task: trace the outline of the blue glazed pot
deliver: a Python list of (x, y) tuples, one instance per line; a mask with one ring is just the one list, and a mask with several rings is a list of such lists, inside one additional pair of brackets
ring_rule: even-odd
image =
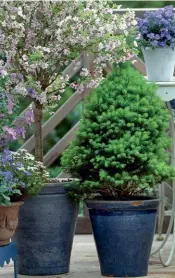
[(89, 209), (90, 217), (92, 225), (94, 237), (99, 258), (102, 275), (114, 277), (133, 277), (146, 276), (148, 271), (148, 265), (155, 229), (157, 211), (159, 204), (159, 200), (155, 199), (150, 200), (130, 201), (87, 201), (87, 205)]
[(17, 242), (18, 252), (18, 270), (19, 274), (36, 276), (41, 275), (55, 275), (69, 272), (70, 258), (78, 211), (78, 205), (71, 204), (67, 198), (65, 190), (62, 183), (58, 183), (56, 184), (49, 184), (45, 185), (38, 196), (26, 200), (19, 214), (19, 225), (16, 232), (14, 240)]

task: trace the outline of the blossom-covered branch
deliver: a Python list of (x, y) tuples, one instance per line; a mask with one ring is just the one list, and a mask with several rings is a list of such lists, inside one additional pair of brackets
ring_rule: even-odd
[[(85, 1), (73, 0), (71, 1), (34, 1), (30, 2), (22, 1), (15, 1), (7, 2), (3, 1), (0, 5), (0, 12), (2, 21), (0, 23), (1, 30), (0, 41), (0, 50), (8, 56), (7, 65), (10, 70), (16, 72), (23, 72), (24, 78), (28, 88), (28, 93), (22, 91), (21, 94), (26, 95), (38, 101), (43, 104), (47, 103), (49, 98), (49, 104), (52, 97), (54, 102), (55, 100), (53, 87), (57, 84), (58, 88), (56, 95), (58, 96), (58, 92), (62, 93), (68, 82), (62, 78), (62, 71), (68, 65), (79, 55), (83, 52), (95, 53), (96, 57), (94, 66), (95, 70), (93, 76), (89, 76), (89, 87), (97, 85), (101, 79), (102, 66), (108, 61), (112, 63), (122, 61), (131, 57), (127, 55), (134, 52), (134, 45), (128, 47), (127, 40), (128, 33), (136, 24), (134, 12), (128, 11), (125, 15), (114, 14), (112, 8), (110, 8), (107, 1)], [(82, 83), (81, 88), (83, 89)]]

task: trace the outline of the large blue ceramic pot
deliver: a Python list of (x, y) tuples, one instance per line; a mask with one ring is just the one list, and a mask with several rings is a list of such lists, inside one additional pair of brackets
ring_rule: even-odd
[(63, 183), (59, 183), (55, 184), (46, 184), (43, 188), (38, 196), (26, 200), (25, 203), (21, 209), (19, 215), (19, 225), (16, 232), (14, 240), (17, 241), (18, 251), (18, 270), (19, 274), (36, 276), (41, 275), (54, 275), (68, 272), (69, 270), (70, 259), (74, 233), (75, 229), (78, 211), (78, 205), (70, 203), (66, 196), (66, 192), (63, 186)]
[(102, 275), (112, 277), (133, 277), (146, 276), (148, 271), (148, 265), (155, 229), (157, 211), (159, 204), (159, 200), (155, 199), (150, 200), (124, 201), (87, 201), (87, 205), (89, 209), (90, 217), (92, 225), (94, 237), (99, 258)]

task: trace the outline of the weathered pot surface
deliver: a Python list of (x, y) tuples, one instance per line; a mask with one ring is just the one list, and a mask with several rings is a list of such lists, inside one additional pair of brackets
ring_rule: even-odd
[(17, 242), (18, 248), (18, 273), (22, 275), (37, 276), (56, 275), (66, 273), (69, 271), (70, 259), (74, 233), (78, 212), (78, 204), (72, 204), (68, 199), (66, 193), (67, 193), (64, 187), (65, 183), (53, 182), (45, 185), (37, 196), (34, 196), (26, 200), (24, 206), (20, 209), (19, 218), (19, 224), (15, 234), (13, 240)]
[(103, 276), (120, 277), (139, 277), (146, 276), (148, 272), (148, 264), (155, 228), (157, 210), (159, 205), (159, 199), (152, 199), (139, 197), (128, 201), (102, 201), (94, 200), (86, 202), (89, 209), (90, 216), (100, 264), (101, 272)]
[(169, 47), (165, 48), (161, 48), (149, 49), (142, 48), (146, 69), (148, 81), (158, 82), (166, 82), (171, 81), (173, 80), (174, 66), (175, 55), (175, 51)]
[(10, 242), (10, 240), (13, 236), (18, 225), (18, 214), (20, 206), (24, 203), (22, 202), (15, 202), (8, 206), (0, 206), (0, 246), (8, 245)]

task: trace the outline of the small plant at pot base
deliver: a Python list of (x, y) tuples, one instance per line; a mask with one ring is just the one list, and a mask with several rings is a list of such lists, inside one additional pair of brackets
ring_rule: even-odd
[(35, 161), (34, 156), (29, 154), (26, 150), (22, 149), (17, 152), (12, 152), (8, 150), (4, 150), (1, 154), (0, 167), (1, 171), (0, 172), (0, 205), (10, 205), (11, 202), (23, 200), (25, 198), (30, 196), (37, 195), (46, 181), (49, 176), (45, 168), (41, 162)]
[(95, 240), (99, 256), (102, 275), (117, 277), (138, 277), (147, 275), (148, 269), (148, 262), (155, 229), (156, 216), (159, 200), (148, 196), (149, 189), (154, 189), (157, 183), (175, 176), (173, 168), (168, 165), (168, 155), (166, 151), (169, 146), (170, 142), (166, 133), (169, 116), (161, 99), (156, 94), (156, 84), (147, 84), (144, 78), (128, 64), (124, 64), (115, 68), (112, 73), (92, 93), (85, 105), (84, 112), (76, 138), (62, 156), (62, 168), (74, 177), (79, 179), (68, 189), (68, 196), (74, 201), (81, 199), (86, 200), (90, 215)]
[(149, 11), (144, 14), (144, 18), (137, 18), (137, 24), (136, 28), (138, 32), (138, 36), (137, 37), (139, 45), (142, 47), (148, 78), (149, 81), (171, 81), (173, 78), (174, 67), (175, 51), (175, 20), (173, 6), (167, 6), (164, 8), (162, 8), (155, 11)]
[(1, 220), (0, 227), (0, 246), (6, 245), (10, 243), (10, 238), (12, 238), (14, 234), (18, 224), (18, 218), (19, 208), (23, 203), (22, 201), (27, 197), (32, 195), (36, 195), (40, 190), (48, 176), (48, 174), (41, 162), (36, 162), (33, 156), (29, 154), (26, 150), (21, 150), (16, 153), (8, 150), (4, 150), (0, 155), (0, 216)]

